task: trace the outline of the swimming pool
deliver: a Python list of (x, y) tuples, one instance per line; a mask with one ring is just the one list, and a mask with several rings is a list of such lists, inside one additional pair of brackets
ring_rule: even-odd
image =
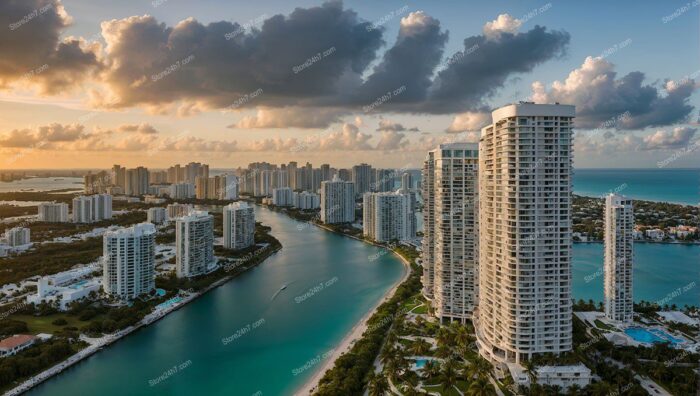
[(155, 309), (158, 310), (167, 308), (182, 301), (182, 297), (174, 297), (156, 306)]
[(422, 358), (418, 358), (414, 359), (414, 361), (413, 370), (417, 370), (424, 369), (428, 361), (434, 361), (437, 359), (426, 358), (420, 357)]
[(676, 338), (667, 333), (662, 330), (658, 329), (652, 329), (648, 330), (640, 327), (630, 327), (624, 330), (625, 333), (637, 342), (650, 344), (655, 343), (659, 343), (668, 342), (675, 345), (684, 342), (684, 340)]

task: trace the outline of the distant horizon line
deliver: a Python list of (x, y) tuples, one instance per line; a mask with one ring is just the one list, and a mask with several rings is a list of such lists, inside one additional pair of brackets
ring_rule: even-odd
[[(28, 168), (6, 169), (0, 168), (0, 172), (14, 172), (29, 171), (33, 172), (44, 171), (78, 171), (111, 170), (111, 168), (92, 167), (94, 168)], [(574, 170), (658, 170), (700, 170), (700, 167), (668, 167), (660, 168), (656, 167), (642, 168), (629, 167), (631, 168), (617, 167), (613, 168), (609, 167), (592, 168), (588, 167), (573, 167)], [(210, 170), (235, 170), (238, 168), (246, 169), (244, 166), (234, 167), (210, 167)], [(142, 165), (138, 165), (148, 169), (161, 170), (166, 170), (170, 167), (151, 167)], [(373, 168), (380, 169), (398, 169), (400, 168), (382, 167), (375, 166), (370, 164)], [(422, 168), (402, 168), (400, 169), (413, 170), (419, 170)], [(346, 167), (334, 167), (337, 169), (350, 169), (352, 166)], [(281, 163), (277, 165), (285, 164), (286, 166), (286, 163)], [(124, 166), (126, 168), (130, 168), (132, 167)]]

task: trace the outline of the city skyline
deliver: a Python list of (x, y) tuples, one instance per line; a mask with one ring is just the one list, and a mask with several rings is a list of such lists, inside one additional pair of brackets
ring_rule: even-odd
[[(363, 161), (378, 167), (421, 168), (424, 152), (449, 141), (478, 141), (480, 127), (491, 122), (488, 115), (492, 109), (521, 100), (578, 105), (578, 121), (574, 144), (574, 168), (700, 167), (697, 151), (697, 67), (689, 67), (697, 56), (698, 38), (680, 33), (698, 29), (697, 11), (681, 2), (649, 5), (628, 18), (628, 8), (600, 3), (589, 9), (580, 5), (528, 1), (517, 4), (478, 5), (386, 2), (374, 6), (355, 1), (318, 3), (300, 1), (293, 5), (276, 1), (256, 5), (207, 0), (195, 11), (179, 0), (162, 0), (144, 3), (132, 1), (106, 7), (100, 2), (44, 0), (3, 3), (0, 20), (12, 42), (0, 44), (0, 48), (15, 53), (0, 69), (0, 169), (66, 168), (107, 168), (114, 163), (162, 168), (175, 161), (204, 161), (217, 168), (236, 168), (265, 155), (271, 162), (307, 161), (347, 166)], [(327, 32), (291, 49), (270, 44), (300, 40), (310, 28), (320, 26)], [(522, 51), (501, 68), (480, 67), (497, 63), (502, 51)], [(241, 59), (235, 54), (250, 42), (256, 57)], [(419, 61), (411, 68), (401, 68), (406, 52)], [(254, 64), (258, 57), (275, 58), (275, 67)], [(162, 49), (162, 42), (180, 36), (179, 47)], [(210, 47), (195, 44), (203, 37), (213, 41)], [(220, 69), (228, 61), (238, 75)], [(161, 49), (146, 57), (145, 45)], [(594, 35), (585, 20), (597, 20)], [(243, 81), (249, 66), (259, 71)], [(25, 44), (40, 36), (42, 46)]]

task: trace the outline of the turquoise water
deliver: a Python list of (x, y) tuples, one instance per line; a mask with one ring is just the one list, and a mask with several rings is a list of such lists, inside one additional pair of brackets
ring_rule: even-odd
[[(664, 244), (636, 243), (634, 247), (635, 259), (634, 264), (633, 293), (635, 301), (645, 300), (653, 302), (662, 301), (662, 304), (675, 305), (682, 307), (686, 304), (700, 306), (700, 245)], [(603, 300), (603, 243), (591, 243), (589, 244), (574, 244), (573, 255), (573, 294), (576, 299), (593, 300), (598, 302)]]
[(684, 340), (678, 339), (663, 331), (658, 329), (654, 329), (648, 330), (643, 328), (637, 327), (631, 327), (624, 330), (625, 333), (638, 342), (650, 344), (655, 343), (669, 342), (672, 344), (678, 344), (683, 342)]
[(696, 205), (700, 202), (700, 169), (574, 169), (573, 188), (575, 194), (586, 196), (602, 196), (611, 192), (617, 191), (634, 199), (669, 202)]
[[(313, 227), (308, 227), (285, 216), (256, 207), (256, 218), (272, 228), (272, 233), (283, 243), (283, 249), (260, 265), (167, 316), (162, 320), (131, 335), (89, 358), (30, 392), (31, 395), (251, 395), (259, 391), (264, 395), (290, 395), (322, 366), (324, 355), (336, 346), (352, 328), (402, 276), (404, 268), (401, 262), (391, 254), (379, 254), (378, 248)], [(177, 365), (165, 379), (152, 386), (153, 382)], [(272, 300), (273, 295), (285, 284), (289, 285)], [(369, 256), (378, 257), (370, 262)]]

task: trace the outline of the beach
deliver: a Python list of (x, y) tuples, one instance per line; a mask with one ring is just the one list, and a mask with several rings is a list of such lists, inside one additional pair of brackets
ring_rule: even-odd
[[(367, 323), (378, 307), (391, 298), (398, 287), (407, 280), (411, 272), (410, 264), (404, 257), (392, 250), (392, 253), (396, 255), (404, 264), (406, 269), (402, 278), (390, 289), (385, 294), (379, 302), (368, 312), (363, 317), (341, 341), (338, 347), (334, 348), (331, 356), (327, 358), (323, 364), (317, 371), (294, 395), (301, 396), (310, 395), (316, 388), (320, 380), (327, 371), (333, 368), (337, 359), (344, 353), (348, 352), (352, 347), (355, 341), (359, 340), (367, 328)], [(376, 246), (381, 246), (349, 235), (341, 234)], [(319, 224), (316, 225), (331, 232), (336, 232)]]

